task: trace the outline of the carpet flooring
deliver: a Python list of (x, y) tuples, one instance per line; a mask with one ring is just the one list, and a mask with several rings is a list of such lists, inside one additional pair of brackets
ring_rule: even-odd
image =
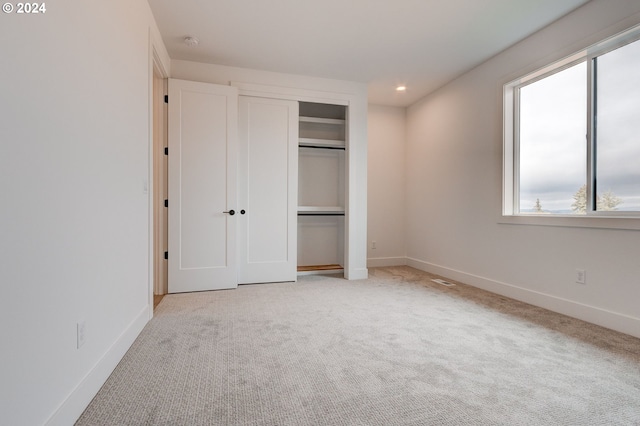
[(640, 339), (625, 335), (458, 283), (451, 288), (432, 282), (432, 275), (407, 267), (371, 268), (369, 280), (351, 281), (325, 276), (301, 276), (298, 282), (240, 286), (237, 290), (167, 295), (158, 306), (153, 317), (76, 424), (82, 425), (640, 425)]

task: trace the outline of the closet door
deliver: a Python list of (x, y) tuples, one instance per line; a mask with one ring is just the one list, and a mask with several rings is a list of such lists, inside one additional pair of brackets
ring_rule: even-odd
[(169, 167), (169, 212), (168, 289), (170, 293), (232, 288), (237, 287), (236, 229), (239, 215), (230, 213), (237, 210), (236, 190), (237, 156), (237, 89), (233, 87), (169, 79), (168, 161)]
[(239, 257), (238, 280), (239, 284), (289, 281), (296, 281), (297, 249), (297, 177), (298, 102), (245, 96), (239, 96), (239, 217)]

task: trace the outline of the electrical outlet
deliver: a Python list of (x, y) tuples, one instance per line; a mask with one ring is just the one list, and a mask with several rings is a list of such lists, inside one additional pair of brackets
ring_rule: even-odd
[(84, 345), (86, 338), (86, 323), (84, 320), (77, 323), (77, 348), (79, 349)]
[(576, 269), (576, 283), (582, 284), (586, 284), (586, 271), (583, 269)]
[(372, 241), (371, 245), (371, 249), (375, 249), (377, 248), (376, 241)]

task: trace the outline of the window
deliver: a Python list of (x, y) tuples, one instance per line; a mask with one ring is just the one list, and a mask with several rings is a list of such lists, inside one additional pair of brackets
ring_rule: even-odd
[(565, 59), (504, 85), (504, 127), (505, 147), (504, 215), (591, 216), (625, 216), (640, 217), (640, 27), (634, 28)]
[(597, 121), (594, 125), (595, 131), (594, 139), (595, 145), (595, 178), (596, 210), (605, 210), (614, 206), (616, 210), (640, 212), (640, 41), (636, 41), (593, 59), (593, 72), (596, 77), (594, 88), (596, 102), (594, 110)]
[(572, 196), (586, 183), (586, 164), (587, 152), (585, 140), (587, 121), (586, 65), (582, 62), (519, 89), (519, 212), (524, 213), (538, 213), (542, 212), (563, 213), (571, 213)]

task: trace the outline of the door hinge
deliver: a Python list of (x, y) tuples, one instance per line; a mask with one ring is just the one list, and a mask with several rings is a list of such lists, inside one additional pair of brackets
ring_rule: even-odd
[(168, 95), (165, 95), (164, 98), (164, 102), (167, 103), (168, 103), (168, 99), (169, 99)]
[(165, 147), (164, 150), (164, 155), (168, 155), (168, 147)]
[(164, 202), (164, 207), (168, 207), (168, 199), (165, 199)]
[(167, 260), (168, 258), (168, 251), (165, 251), (164, 254), (164, 259)]

